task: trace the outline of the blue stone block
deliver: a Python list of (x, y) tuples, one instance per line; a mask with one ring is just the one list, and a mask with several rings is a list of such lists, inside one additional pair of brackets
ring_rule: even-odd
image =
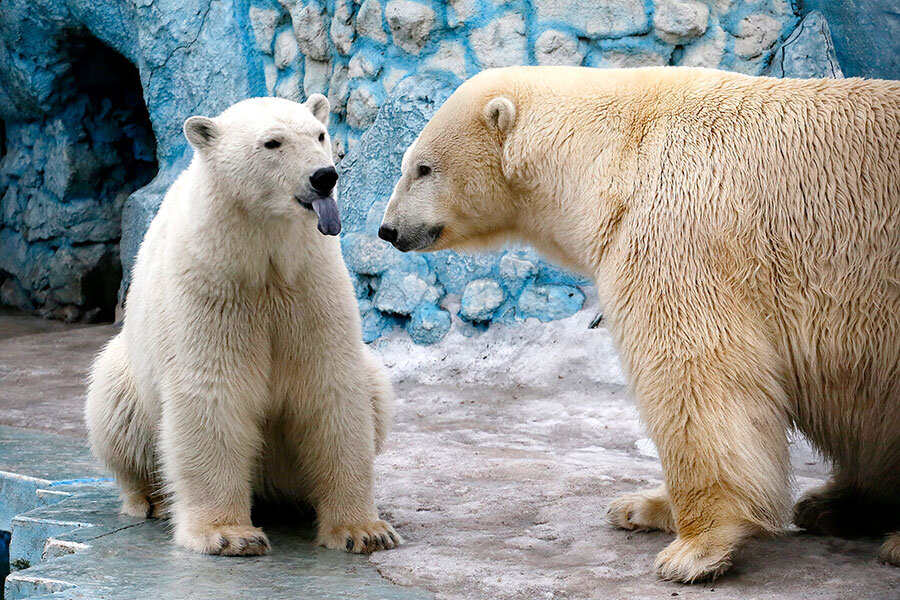
[(444, 338), (451, 328), (451, 317), (448, 312), (435, 306), (424, 306), (415, 311), (406, 326), (406, 330), (414, 342), (418, 344), (433, 344)]
[(585, 298), (583, 292), (576, 287), (560, 285), (530, 285), (523, 290), (518, 302), (518, 313), (522, 318), (535, 317), (545, 322), (568, 317), (576, 313), (582, 306)]
[(505, 254), (500, 261), (499, 270), (500, 280), (506, 290), (512, 295), (516, 295), (520, 292), (527, 282), (536, 276), (538, 272), (537, 266), (531, 261), (523, 258), (519, 258), (512, 254)]
[(434, 305), (441, 296), (440, 290), (415, 274), (397, 270), (388, 272), (382, 279), (373, 300), (375, 307), (382, 312), (400, 315), (410, 315), (421, 305)]
[(357, 273), (368, 275), (379, 275), (391, 267), (400, 263), (402, 255), (388, 243), (374, 236), (362, 233), (346, 233), (341, 240), (341, 245), (344, 258), (349, 269)]
[(503, 289), (497, 281), (490, 279), (477, 279), (469, 282), (464, 289), (461, 299), (461, 307), (459, 313), (463, 319), (474, 322), (486, 321), (491, 319), (495, 311), (503, 302), (505, 295)]
[(448, 293), (461, 294), (467, 283), (472, 280), (490, 277), (496, 275), (499, 254), (493, 253), (463, 254), (447, 251), (442, 251), (427, 255), (427, 259), (437, 277)]
[(370, 284), (371, 278), (367, 276), (351, 273), (351, 280), (354, 287), (355, 297), (359, 300), (368, 298), (371, 291)]
[(394, 325), (394, 320), (384, 315), (379, 311), (373, 307), (361, 314), (362, 338), (365, 343), (370, 343), (374, 341), (391, 330)]

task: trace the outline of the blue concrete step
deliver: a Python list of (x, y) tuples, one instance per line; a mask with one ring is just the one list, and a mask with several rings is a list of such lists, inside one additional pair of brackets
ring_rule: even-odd
[(382, 578), (366, 557), (316, 547), (312, 523), (266, 527), (273, 548), (269, 555), (260, 557), (218, 557), (198, 555), (173, 546), (168, 522), (119, 516), (116, 486), (94, 464), (82, 440), (0, 426), (0, 530), (11, 531), (10, 558), (14, 570), (6, 579), (5, 600), (60, 600), (95, 599), (176, 598), (180, 600), (261, 598), (266, 599), (309, 598), (353, 600), (425, 600), (433, 596), (424, 590), (398, 586)]

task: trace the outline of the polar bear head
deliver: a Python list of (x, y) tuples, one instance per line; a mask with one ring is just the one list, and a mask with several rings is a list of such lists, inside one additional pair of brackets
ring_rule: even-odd
[(429, 251), (450, 248), (470, 248), (490, 245), (507, 237), (515, 217), (516, 195), (504, 169), (504, 147), (516, 123), (517, 111), (513, 101), (498, 92), (496, 74), (486, 71), (462, 84), (436, 113), (404, 155), (401, 166), (401, 176), (394, 189), (379, 232), (380, 236), (402, 251)]
[(326, 127), (330, 109), (328, 99), (320, 94), (312, 94), (304, 104), (278, 98), (255, 98), (238, 102), (216, 117), (192, 116), (183, 124), (186, 138), (195, 150), (195, 159), (207, 174), (213, 197), (242, 204), (247, 214), (253, 219), (292, 218), (316, 219), (319, 232), (328, 235), (338, 235), (341, 225), (335, 197), (335, 185), (338, 177), (332, 157), (330, 140)]

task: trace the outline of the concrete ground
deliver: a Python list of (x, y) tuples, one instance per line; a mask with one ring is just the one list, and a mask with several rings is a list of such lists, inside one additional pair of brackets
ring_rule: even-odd
[[(377, 500), (382, 513), (406, 539), (404, 546), (340, 567), (343, 585), (364, 565), (375, 566), (384, 580), (410, 587), (385, 587), (361, 573), (367, 590), (344, 587), (339, 598), (421, 597), (416, 590), (426, 590), (439, 599), (548, 599), (701, 597), (725, 599), (831, 599), (856, 598), (896, 600), (900, 597), (900, 570), (876, 563), (879, 541), (820, 538), (792, 531), (776, 538), (753, 540), (739, 552), (732, 571), (713, 583), (686, 586), (658, 581), (652, 570), (653, 558), (672, 538), (665, 533), (625, 533), (604, 523), (605, 506), (618, 495), (658, 485), (662, 476), (654, 448), (639, 424), (607, 331), (588, 329), (590, 310), (564, 321), (545, 324), (537, 322), (466, 337), (455, 331), (440, 345), (420, 348), (399, 333), (374, 345), (395, 383), (398, 406), (389, 445), (377, 462)], [(81, 415), (85, 377), (91, 357), (115, 331), (114, 326), (71, 327), (7, 313), (0, 315), (0, 424), (64, 434), (83, 450)], [(183, 556), (169, 546), (164, 524), (144, 522), (98, 541), (89, 585), (133, 585), (144, 566), (153, 566), (155, 595), (163, 598), (176, 582), (203, 581), (201, 588), (181, 587), (180, 598), (199, 598), (217, 586), (222, 590), (261, 575), (252, 585), (273, 581), (270, 598), (313, 588), (292, 586), (284, 573), (312, 573), (334, 567), (305, 559), (313, 552), (319, 561), (344, 560), (339, 553), (315, 550), (308, 540), (308, 525), (286, 531), (283, 524), (272, 529), (273, 555), (253, 560)], [(828, 469), (801, 440), (792, 447), (797, 493), (824, 481)], [(94, 514), (114, 520), (111, 488), (94, 505)], [(0, 444), (0, 466), (17, 451), (14, 446)], [(38, 567), (63, 578), (66, 564)]]

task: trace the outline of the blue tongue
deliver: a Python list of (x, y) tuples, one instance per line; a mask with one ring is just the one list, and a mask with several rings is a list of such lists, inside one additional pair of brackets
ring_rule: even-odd
[(315, 199), (311, 203), (312, 207), (318, 218), (318, 230), (325, 235), (338, 235), (341, 230), (341, 223), (340, 216), (337, 204), (333, 197), (329, 196)]

